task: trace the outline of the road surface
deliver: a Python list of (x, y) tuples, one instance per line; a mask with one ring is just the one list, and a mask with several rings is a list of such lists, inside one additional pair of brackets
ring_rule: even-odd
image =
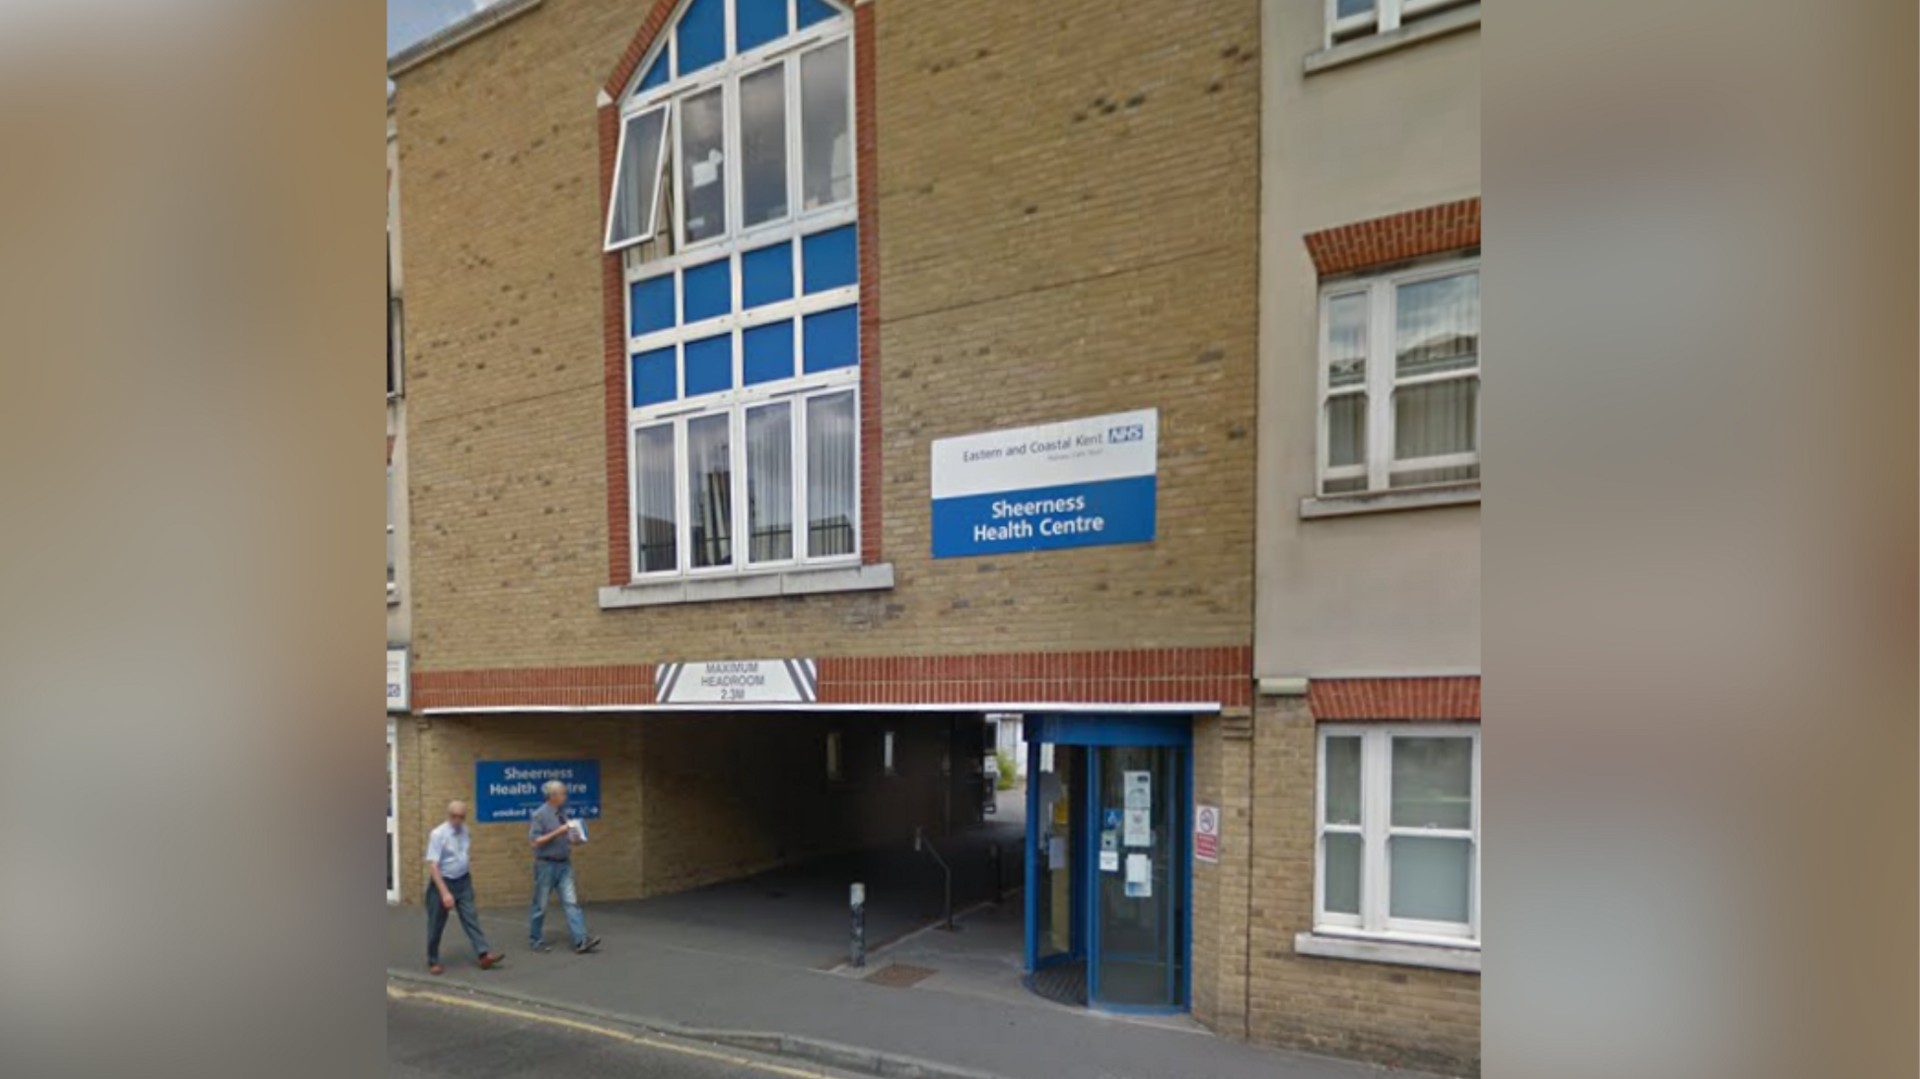
[(387, 1074), (390, 1079), (519, 1079), (542, 1076), (576, 1079), (856, 1079), (846, 1073), (832, 1071), (804, 1061), (767, 1058), (732, 1049), (660, 1038), (602, 1024), (464, 997), (457, 992), (425, 992), (389, 986), (387, 1006)]

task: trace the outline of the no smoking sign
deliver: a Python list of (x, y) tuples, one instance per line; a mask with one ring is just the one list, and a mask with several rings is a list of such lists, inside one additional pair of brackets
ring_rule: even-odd
[(1219, 862), (1220, 812), (1217, 807), (1201, 805), (1196, 807), (1195, 822), (1194, 849), (1196, 860), (1213, 864)]

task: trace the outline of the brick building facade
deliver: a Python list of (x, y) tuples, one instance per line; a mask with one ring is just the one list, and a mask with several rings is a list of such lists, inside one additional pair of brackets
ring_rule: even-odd
[[(1023, 713), (1035, 756), (1049, 739), (1142, 774), (1118, 730), (1157, 750), (1154, 881), (1188, 889), (1167, 1003), (1230, 1035), (1379, 1056), (1406, 1048), (1359, 1035), (1343, 1040), (1302, 1015), (1403, 1006), (1390, 987), (1428, 976), (1392, 973), (1373, 991), (1326, 979), (1339, 1004), (1304, 1008), (1323, 988), (1288, 965), (1303, 842), (1312, 847), (1313, 727), (1255, 694), (1257, 524), (1263, 349), (1262, 56), (1271, 37), (1258, 0), (1176, 0), (1147, 6), (1076, 0), (1009, 5), (890, 0), (509, 0), (391, 60), (406, 186), (413, 713), (399, 728), (400, 834), (422, 837), (448, 798), (471, 798), (482, 761), (597, 760), (601, 822), (579, 872), (594, 899), (657, 895), (860, 844), (894, 841), (964, 802), (970, 726), (989, 713)], [(935, 557), (936, 443), (977, 434), (1150, 412), (1157, 442), (1148, 540)], [(676, 703), (675, 665), (771, 658), (805, 665), (800, 699), (721, 706)], [(524, 829), (479, 824), (473, 853), (483, 906), (524, 902)], [(1196, 805), (1224, 811), (1218, 862), (1196, 862), (1185, 843)], [(838, 43), (845, 42), (846, 147), (822, 115), (838, 107)], [(755, 170), (776, 159), (786, 173), (762, 199)], [(858, 417), (851, 442), (827, 443), (839, 415)], [(813, 765), (831, 752), (843, 773), (826, 783)], [(766, 292), (763, 254), (778, 249), (778, 281)], [(765, 138), (766, 101), (786, 125)], [(422, 888), (408, 856), (402, 896)]]

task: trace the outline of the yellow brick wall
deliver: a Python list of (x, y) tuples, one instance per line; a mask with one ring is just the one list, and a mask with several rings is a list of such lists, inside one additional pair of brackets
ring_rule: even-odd
[[(1258, 13), (1254, 0), (1170, 0), (1146, 6), (1082, 0), (1019, 4), (884, 0), (876, 4), (882, 346), (884, 555), (898, 570), (892, 592), (600, 612), (607, 551), (595, 94), (645, 13), (627, 0), (550, 0), (535, 11), (399, 78), (398, 110), (408, 241), (414, 646), (421, 671), (634, 663), (756, 655), (890, 655), (1246, 644), (1251, 640), (1253, 432), (1257, 273)], [(1162, 409), (1158, 541), (1150, 545), (934, 562), (929, 556), (928, 451), (936, 437), (1143, 407)]]
[[(423, 858), (427, 833), (443, 819), (446, 802), (457, 799), (476, 804), (475, 765), (480, 760), (599, 759), (603, 821), (591, 824), (591, 843), (575, 852), (575, 871), (582, 897), (592, 901), (641, 895), (644, 820), (640, 789), (643, 739), (639, 723), (628, 717), (491, 716), (479, 718), (402, 719), (402, 730), (413, 729), (401, 744), (402, 803), (401, 857), (414, 882), (403, 889), (403, 902), (418, 903), (424, 891)], [(525, 822), (485, 823), (473, 818), (473, 875), (478, 906), (498, 908), (527, 905), (532, 890), (532, 855)]]
[(1249, 1004), (1252, 1037), (1256, 1040), (1451, 1075), (1477, 1075), (1480, 1071), (1480, 975), (1296, 955), (1295, 934), (1312, 929), (1314, 895), (1316, 730), (1303, 700), (1263, 699), (1258, 706), (1257, 739), (1253, 744), (1253, 831)]

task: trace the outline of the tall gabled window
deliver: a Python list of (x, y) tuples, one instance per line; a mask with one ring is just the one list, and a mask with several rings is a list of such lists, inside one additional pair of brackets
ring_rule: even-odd
[(636, 579), (786, 569), (858, 561), (859, 242), (855, 185), (852, 19), (849, 9), (820, 0), (690, 0), (640, 65), (621, 102), (620, 142), (606, 224), (606, 249), (624, 260), (627, 306), (633, 575)]

